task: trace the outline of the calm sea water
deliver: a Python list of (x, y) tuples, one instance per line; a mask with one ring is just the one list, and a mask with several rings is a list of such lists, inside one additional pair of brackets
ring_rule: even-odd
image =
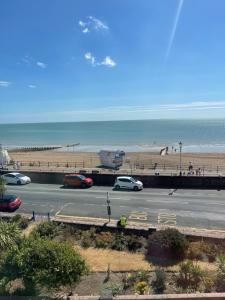
[(149, 151), (158, 149), (165, 146), (178, 148), (179, 141), (183, 142), (183, 151), (188, 152), (225, 152), (225, 119), (223, 120), (151, 120), (129, 121), (86, 122), (57, 123), (19, 124), (0, 124), (0, 143), (9, 148), (21, 146), (62, 145), (81, 143), (73, 149), (77, 151), (98, 151), (101, 149), (122, 149), (126, 151)]

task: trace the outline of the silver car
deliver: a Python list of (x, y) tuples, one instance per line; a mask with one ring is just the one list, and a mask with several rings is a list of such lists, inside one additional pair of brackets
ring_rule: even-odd
[(31, 181), (30, 177), (24, 175), (20, 173), (14, 172), (10, 173), (8, 173), (1, 176), (2, 179), (8, 184), (15, 184), (19, 185), (26, 184), (30, 183)]
[(142, 190), (143, 188), (143, 183), (141, 181), (137, 180), (132, 177), (128, 176), (119, 176), (121, 177), (117, 177), (114, 186), (114, 188), (118, 190), (121, 189), (130, 189), (135, 191)]

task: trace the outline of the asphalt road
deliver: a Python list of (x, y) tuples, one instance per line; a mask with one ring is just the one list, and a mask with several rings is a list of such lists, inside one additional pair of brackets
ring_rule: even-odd
[(30, 213), (34, 211), (41, 216), (45, 215), (49, 212), (52, 215), (66, 215), (98, 217), (107, 217), (106, 196), (108, 191), (111, 204), (112, 218), (118, 219), (123, 213), (131, 220), (144, 221), (144, 222), (165, 224), (213, 229), (225, 229), (225, 191), (207, 190), (177, 190), (172, 193), (170, 189), (153, 189), (147, 188), (139, 192), (129, 191), (114, 191), (109, 187), (93, 187), (89, 189), (65, 189), (61, 186), (53, 184), (36, 184), (32, 183), (25, 186), (7, 186), (7, 193), (12, 193), (20, 196), (23, 201), (22, 205), (17, 212)]

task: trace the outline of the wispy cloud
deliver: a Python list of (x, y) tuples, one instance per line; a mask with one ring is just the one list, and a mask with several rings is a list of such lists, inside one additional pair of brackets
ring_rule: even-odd
[(81, 20), (79, 20), (78, 24), (81, 30), (84, 34), (91, 32), (93, 30), (99, 31), (102, 30), (107, 31), (109, 28), (104, 22), (97, 18), (93, 16), (89, 16), (85, 21)]
[(37, 63), (36, 61), (36, 65), (41, 68), (44, 69), (47, 67), (47, 64), (46, 64), (42, 62), (38, 61)]
[(108, 67), (115, 67), (116, 66), (116, 62), (112, 59), (111, 58), (110, 56), (106, 56), (100, 64), (103, 65), (107, 66)]
[(177, 0), (179, 1), (178, 4), (176, 13), (175, 18), (173, 24), (172, 30), (169, 38), (169, 41), (166, 53), (165, 59), (167, 60), (169, 56), (171, 49), (173, 45), (174, 40), (177, 28), (177, 27), (179, 20), (183, 5), (184, 1), (185, 0)]
[(122, 120), (158, 119), (166, 119), (201, 118), (213, 118), (217, 117), (224, 118), (225, 105), (225, 101), (197, 101), (181, 104), (174, 104), (139, 106), (128, 105), (120, 106), (119, 105), (111, 106), (92, 107), (85, 109), (75, 109), (56, 111), (46, 111), (41, 114), (37, 113), (25, 114), (6, 114), (2, 115), (0, 122), (4, 123), (15, 122), (16, 119), (19, 122), (54, 122), (57, 118), (57, 121), (77, 121)]
[(9, 87), (10, 84), (11, 86), (11, 82), (7, 81), (5, 81), (1, 80), (0, 83), (0, 87)]
[(29, 66), (32, 65), (33, 61), (33, 58), (29, 55), (25, 55), (25, 56), (21, 58), (21, 63)]
[(91, 16), (89, 16), (89, 20), (91, 20), (95, 29), (98, 30), (102, 29), (104, 30), (108, 30), (109, 28), (107, 25), (100, 20), (95, 17)]
[(89, 61), (91, 64), (91, 65), (95, 66), (96, 65), (95, 61), (96, 61), (94, 56), (89, 52), (87, 52), (87, 54), (86, 52), (84, 56), (85, 58), (85, 59)]
[(32, 89), (36, 88), (36, 85), (31, 84), (29, 85), (27, 86)]
[(101, 62), (97, 62), (96, 57), (95, 59), (95, 55), (94, 57), (91, 52), (88, 52), (84, 54), (85, 59), (89, 61), (90, 62), (92, 66), (99, 66), (103, 65), (107, 67), (114, 67), (116, 66), (116, 62), (109, 56), (106, 56)]

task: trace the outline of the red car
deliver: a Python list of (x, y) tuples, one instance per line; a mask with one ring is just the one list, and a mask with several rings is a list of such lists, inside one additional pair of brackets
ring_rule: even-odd
[(0, 211), (3, 212), (12, 212), (19, 208), (22, 203), (21, 199), (15, 195), (2, 195), (4, 196), (0, 197)]
[(66, 174), (63, 181), (63, 185), (66, 187), (71, 186), (76, 187), (87, 188), (92, 186), (93, 184), (93, 180), (90, 178), (85, 177), (84, 175), (78, 174)]

